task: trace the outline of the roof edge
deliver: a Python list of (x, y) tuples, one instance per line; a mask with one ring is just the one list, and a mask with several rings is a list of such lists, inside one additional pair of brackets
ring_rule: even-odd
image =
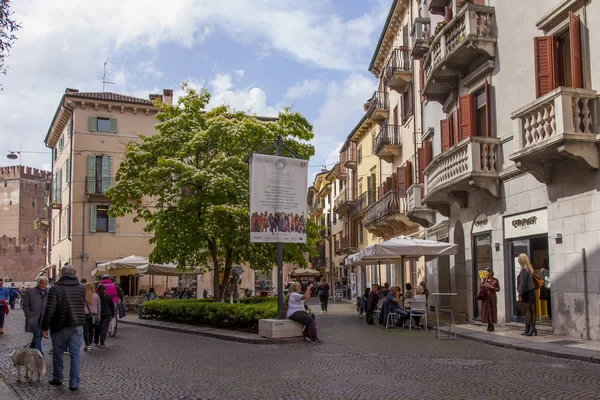
[(371, 60), (368, 71), (372, 72), (377, 56), (379, 52), (385, 36), (385, 34), (387, 31), (393, 15), (399, 0), (394, 0), (391, 7), (389, 12), (383, 29), (380, 35), (380, 37), (374, 53)]

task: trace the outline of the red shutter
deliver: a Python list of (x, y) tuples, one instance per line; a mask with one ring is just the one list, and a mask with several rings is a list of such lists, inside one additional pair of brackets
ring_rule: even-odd
[(474, 94), (466, 94), (459, 97), (459, 119), (460, 133), (459, 133), (461, 140), (475, 135), (474, 106)]
[(445, 9), (445, 21), (450, 21), (452, 18), (452, 9), (450, 7), (446, 6)]
[(406, 179), (406, 168), (404, 167), (398, 167), (396, 171), (397, 180), (397, 184), (396, 188), (402, 193), (408, 188), (408, 185)]
[(411, 186), (412, 184), (412, 164), (410, 161), (406, 161), (405, 166), (405, 176), (406, 186), (407, 188)]
[(572, 88), (583, 88), (582, 54), (581, 43), (580, 22), (578, 18), (573, 12), (569, 11), (569, 18), (570, 48), (570, 59), (572, 75)]
[(424, 151), (424, 153), (426, 162), (425, 166), (428, 166), (431, 162), (433, 158), (433, 148), (431, 139), (424, 142), (425, 153)]
[(392, 180), (391, 189), (394, 190), (398, 188), (398, 183), (397, 174), (394, 172), (392, 175)]
[(449, 121), (448, 119), (444, 119), (440, 121), (441, 142), (441, 146), (442, 152), (450, 148), (450, 126)]
[(462, 137), (461, 137), (459, 129), (459, 113), (458, 108), (454, 111), (453, 116), (453, 128), (452, 132), (454, 137), (453, 144), (455, 144), (459, 143)]
[(386, 185), (387, 189), (385, 190), (385, 194), (393, 189), (393, 186), (392, 177), (387, 177), (386, 180)]
[(491, 137), (491, 130), (490, 126), (491, 122), (491, 115), (490, 94), (490, 87), (486, 79), (485, 84), (485, 102), (486, 100), (485, 109), (485, 116), (486, 120), (485, 125), (485, 131), (483, 134), (487, 137)]
[(556, 38), (552, 36), (547, 36), (545, 37), (538, 37), (534, 38), (534, 54), (535, 68), (536, 90), (536, 97), (538, 98), (551, 91), (557, 87), (556, 58), (555, 54), (556, 44)]
[(419, 181), (420, 183), (424, 183), (424, 179), (423, 172), (426, 166), (425, 153), (425, 149), (426, 148), (422, 147), (418, 149), (418, 175)]

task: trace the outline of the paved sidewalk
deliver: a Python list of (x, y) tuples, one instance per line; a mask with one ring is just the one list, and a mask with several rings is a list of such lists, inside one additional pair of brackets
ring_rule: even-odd
[(189, 325), (181, 323), (177, 323), (147, 319), (140, 319), (136, 317), (126, 317), (118, 321), (119, 323), (128, 324), (149, 328), (165, 330), (169, 331), (209, 337), (217, 339), (237, 342), (242, 343), (270, 345), (275, 344), (282, 344), (304, 342), (303, 337), (288, 338), (282, 339), (271, 339), (262, 337), (255, 333), (235, 331), (223, 329)]

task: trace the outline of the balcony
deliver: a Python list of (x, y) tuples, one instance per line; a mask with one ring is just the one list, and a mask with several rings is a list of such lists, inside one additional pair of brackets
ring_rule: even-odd
[(51, 196), (50, 207), (53, 209), (62, 209), (61, 188), (53, 188), (52, 191)]
[(391, 162), (395, 156), (401, 155), (402, 136), (401, 135), (400, 125), (392, 125), (382, 124), (376, 137), (376, 142), (372, 153), (386, 161)]
[(384, 69), (383, 80), (384, 84), (391, 89), (400, 93), (404, 92), (409, 82), (411, 82), (413, 77), (412, 70), (412, 65), (410, 55), (410, 50), (403, 46), (402, 48), (394, 49)]
[(367, 108), (366, 113), (367, 118), (375, 122), (382, 122), (389, 118), (389, 108), (388, 93), (381, 91), (376, 91), (370, 99), (367, 104)]
[(435, 224), (435, 211), (425, 206), (422, 200), (423, 198), (424, 186), (421, 182), (410, 186), (407, 190), (407, 215), (408, 219), (424, 227), (429, 228)]
[(358, 252), (356, 237), (351, 236), (347, 235), (340, 238), (336, 242), (335, 252), (338, 254), (350, 254)]
[(328, 182), (328, 183), (324, 185), (322, 189), (318, 192), (319, 197), (324, 198), (331, 192), (332, 187), (331, 182)]
[(498, 152), (501, 145), (501, 139), (497, 138), (479, 137), (474, 136), (463, 140), (446, 151), (436, 156), (424, 170), (425, 180), (425, 194), (423, 201), (426, 206), (439, 212), (445, 216), (449, 216), (450, 203), (456, 202), (462, 207), (468, 207), (468, 192), (474, 189), (481, 189), (494, 198), (499, 198), (499, 189)]
[(352, 199), (346, 197), (350, 195), (350, 193), (348, 193), (346, 189), (345, 189), (340, 192), (340, 193), (334, 202), (334, 212), (341, 216), (342, 215), (346, 214), (349, 210), (352, 204)]
[(433, 40), (423, 64), (424, 74), (424, 86), (423, 90), (425, 98), (444, 104), (452, 92), (458, 89), (459, 79), (467, 77), (473, 69), (472, 64), (477, 61), (485, 70), (477, 69), (477, 74), (487, 73), (489, 69), (493, 69), (493, 63), (485, 63), (485, 60), (490, 60), (495, 57), (496, 47), (496, 33), (493, 25), (494, 19), (494, 7), (471, 4), (466, 4), (438, 33)]
[(451, 6), (452, 2), (452, 0), (431, 0), (429, 3), (429, 11), (433, 14), (441, 15), (445, 15), (445, 7), (447, 6)]
[(85, 193), (89, 196), (106, 197), (105, 192), (109, 190), (114, 184), (114, 179), (110, 178), (106, 178), (86, 177), (85, 184), (86, 191)]
[(600, 162), (597, 144), (600, 130), (598, 93), (594, 90), (559, 87), (511, 114), (514, 124), (514, 137), (516, 151), (510, 155), (510, 159), (515, 162), (517, 168), (525, 172), (531, 173), (538, 181), (547, 184), (552, 183), (552, 167), (564, 161), (571, 159), (575, 160), (585, 168), (597, 170), (600, 166)]
[(406, 192), (402, 190), (392, 189), (379, 198), (380, 199), (367, 209), (362, 224), (371, 233), (379, 237), (392, 237), (416, 228), (417, 224), (409, 220), (406, 214)]
[(349, 143), (346, 148), (342, 150), (344, 154), (344, 167), (350, 169), (356, 169), (357, 165), (357, 149), (356, 142), (349, 142)]
[(412, 41), (412, 46), (411, 57), (415, 59), (421, 59), (427, 52), (429, 48), (427, 41), (430, 35), (430, 18), (423, 18), (419, 17), (415, 18), (411, 33)]
[(357, 217), (362, 218), (372, 199), (373, 196), (369, 197), (369, 192), (364, 192), (356, 198), (352, 203), (349, 212), (350, 217)]
[(341, 153), (340, 156), (339, 170), (337, 176), (339, 180), (345, 181), (347, 177), (347, 170), (345, 166), (345, 153)]

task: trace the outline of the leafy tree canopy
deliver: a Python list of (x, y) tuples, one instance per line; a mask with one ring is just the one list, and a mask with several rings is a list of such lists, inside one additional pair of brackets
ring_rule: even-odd
[[(145, 231), (154, 234), (150, 241), (155, 245), (149, 260), (158, 263), (176, 262), (181, 269), (200, 267), (205, 271), (213, 270), (214, 265), (223, 273), (223, 282), (227, 282), (232, 265), (247, 263), (254, 269), (268, 271), (276, 265), (276, 244), (250, 244), (249, 219), (249, 154), (260, 150), (271, 144), (281, 135), (286, 145), (304, 159), (309, 159), (314, 153), (314, 147), (306, 143), (314, 137), (311, 124), (301, 115), (286, 109), (276, 120), (257, 117), (222, 106), (206, 111), (210, 96), (206, 89), (198, 92), (184, 84), (185, 96), (179, 97), (176, 107), (158, 102), (156, 133), (151, 136), (140, 136), (140, 142), (131, 142), (126, 146), (125, 157), (116, 176), (116, 184), (107, 192), (111, 200), (110, 214), (115, 217), (133, 213), (134, 221), (145, 221)], [(314, 222), (308, 225), (308, 244), (285, 244), (284, 249), (284, 260), (302, 266), (306, 264), (303, 252), (314, 257), (318, 233)], [(217, 299), (223, 287), (215, 272), (214, 291)]]

